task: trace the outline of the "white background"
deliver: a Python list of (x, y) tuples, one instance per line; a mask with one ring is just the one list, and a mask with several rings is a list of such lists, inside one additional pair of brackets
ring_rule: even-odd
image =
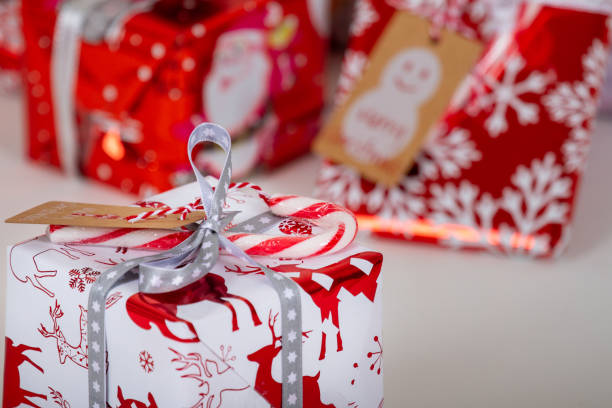
[[(372, 238), (362, 234), (361, 243), (384, 253), (384, 367), (387, 407), (486, 408), (608, 408), (612, 406), (612, 181), (612, 120), (600, 119), (594, 137), (592, 154), (580, 195), (571, 245), (567, 253), (556, 261), (536, 261), (504, 258), (482, 253), (455, 252), (429, 246)], [(64, 178), (56, 171), (26, 163), (22, 150), (23, 122), (21, 100), (15, 96), (0, 98), (0, 218), (4, 219), (20, 211), (48, 200), (67, 200), (105, 203), (126, 204), (135, 199), (103, 185)], [(250, 179), (268, 191), (311, 195), (319, 160), (309, 157), (293, 163), (272, 174), (255, 176)], [(1, 248), (44, 232), (43, 226), (1, 224)], [(4, 287), (6, 267), (5, 251), (0, 251), (2, 268), (0, 283), (0, 339), (4, 338)]]

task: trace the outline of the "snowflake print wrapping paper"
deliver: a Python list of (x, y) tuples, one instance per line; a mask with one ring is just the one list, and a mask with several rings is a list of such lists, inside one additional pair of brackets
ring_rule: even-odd
[[(58, 24), (56, 3), (45, 0), (25, 0), (23, 4), (24, 35), (27, 46), (25, 58), (28, 126), (28, 155), (32, 160), (60, 167), (68, 172), (78, 162), (79, 171), (86, 176), (144, 197), (192, 181), (191, 169), (184, 154), (189, 133), (200, 123), (210, 121), (225, 126), (233, 137), (234, 177), (241, 177), (258, 164), (273, 168), (308, 151), (310, 143), (319, 126), (319, 117), (323, 102), (323, 71), (327, 39), (321, 17), (325, 10), (326, 1), (306, 0), (273, 1), (253, 0), (229, 7), (223, 2), (176, 2), (167, 1), (134, 2), (131, 10), (128, 2), (114, 2), (127, 7), (117, 24), (107, 30), (101, 40), (80, 40), (80, 56), (76, 78), (74, 101), (78, 134), (73, 140), (64, 141), (60, 127), (58, 102), (68, 98), (54, 98), (54, 84), (52, 55), (58, 44), (53, 40)], [(218, 173), (223, 159), (208, 151), (198, 155), (198, 164), (212, 174)], [(65, 150), (73, 145), (74, 155)], [(104, 17), (101, 12), (92, 16)]]
[[(398, 185), (389, 188), (369, 182), (348, 167), (329, 162), (325, 163), (319, 174), (316, 194), (322, 198), (340, 203), (357, 213), (361, 224), (382, 235), (458, 248), (483, 249), (498, 253), (541, 257), (558, 255), (567, 245), (580, 180), (587, 160), (591, 130), (608, 58), (610, 21), (607, 15), (585, 10), (530, 4), (522, 7), (511, 29), (493, 38), (472, 72), (456, 92), (444, 115), (432, 131), (410, 171)], [(390, 17), (401, 2), (407, 9), (412, 0), (396, 1), (369, 2), (374, 8), (365, 20), (357, 23), (360, 35), (354, 37), (346, 55), (337, 100), (342, 103), (368, 64), (368, 55)], [(485, 32), (477, 28), (480, 38), (486, 38)]]
[[(92, 304), (94, 308), (106, 308), (108, 367), (93, 367), (108, 372), (109, 402), (111, 408), (186, 408), (281, 407), (281, 322), (279, 299), (260, 269), (228, 255), (221, 255), (218, 263), (206, 277), (180, 290), (160, 295), (138, 294), (136, 280), (127, 280), (112, 289), (104, 305)], [(92, 282), (115, 264), (152, 253), (144, 250), (111, 247), (54, 244), (46, 237), (39, 237), (15, 245), (8, 250), (6, 358), (3, 408), (30, 406), (45, 407), (86, 407), (88, 399), (87, 301)], [(304, 333), (289, 333), (287, 341), (302, 341), (304, 354), (304, 408), (382, 407), (384, 370), (382, 332), (382, 255), (354, 244), (336, 254), (291, 261), (259, 257), (258, 261), (293, 279), (301, 287)], [(257, 205), (258, 195), (239, 194), (231, 189), (227, 201), (230, 211), (240, 211), (240, 218), (249, 219), (267, 210), (266, 206)], [(173, 206), (191, 201), (198, 191), (194, 183), (151, 198), (156, 202)], [(274, 228), (292, 233), (308, 234), (313, 230), (309, 225), (296, 223), (281, 226), (279, 222)], [(290, 372), (286, 381), (298, 381)]]

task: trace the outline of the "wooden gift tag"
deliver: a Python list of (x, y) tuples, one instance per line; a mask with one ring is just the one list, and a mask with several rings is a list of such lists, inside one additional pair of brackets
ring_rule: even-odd
[(206, 214), (202, 211), (194, 211), (188, 214), (185, 220), (180, 220), (180, 214), (170, 214), (134, 222), (130, 222), (125, 218), (145, 212), (159, 210), (154, 208), (92, 204), (57, 201), (51, 201), (32, 208), (6, 220), (7, 223), (40, 224), (93, 227), (130, 228), (173, 229), (204, 219)]
[(395, 14), (373, 49), (367, 69), (347, 101), (337, 109), (315, 141), (314, 150), (325, 157), (358, 169), (364, 177), (389, 186), (397, 184), (409, 169), (432, 127), (439, 119), (456, 89), (473, 67), (482, 51), (482, 44), (446, 30), (442, 30), (439, 41), (433, 41), (430, 35), (430, 22), (404, 10)]

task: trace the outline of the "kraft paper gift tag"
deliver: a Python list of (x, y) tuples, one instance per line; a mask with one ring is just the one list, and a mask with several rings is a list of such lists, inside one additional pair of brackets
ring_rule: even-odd
[(121, 206), (55, 201), (50, 201), (34, 207), (4, 221), (10, 223), (33, 224), (47, 224), (71, 226), (96, 227), (172, 229), (196, 222), (205, 218), (205, 211), (193, 211), (186, 215), (184, 220), (180, 220), (181, 214), (162, 214), (130, 223), (129, 218), (148, 211), (155, 211), (160, 209), (129, 206)]
[(365, 178), (390, 186), (398, 183), (408, 170), (431, 128), (438, 120), (448, 105), (455, 90), (474, 66), (483, 48), (480, 43), (444, 29), (440, 33), (439, 39), (435, 42), (431, 36), (431, 25), (428, 21), (409, 12), (402, 11), (395, 14), (373, 49), (369, 63), (363, 76), (346, 102), (336, 110), (315, 141), (314, 150), (325, 157), (358, 169)]

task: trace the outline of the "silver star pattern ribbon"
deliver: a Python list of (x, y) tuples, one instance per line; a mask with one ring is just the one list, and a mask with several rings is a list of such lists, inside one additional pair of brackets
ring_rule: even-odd
[[(215, 124), (201, 124), (191, 134), (188, 144), (188, 154), (199, 185), (207, 218), (199, 224), (191, 236), (173, 249), (152, 255), (131, 260), (111, 268), (101, 275), (92, 286), (88, 302), (88, 352), (89, 408), (105, 408), (107, 395), (106, 374), (105, 300), (108, 293), (120, 281), (138, 275), (139, 291), (143, 293), (163, 293), (178, 290), (204, 277), (217, 263), (220, 248), (251, 264), (262, 268), (280, 299), (282, 330), (282, 408), (301, 408), (303, 399), (302, 380), (302, 320), (301, 305), (299, 287), (294, 281), (258, 263), (221, 233), (237, 213), (223, 213), (222, 209), (231, 176), (231, 139), (226, 130)], [(225, 163), (217, 187), (213, 189), (193, 163), (192, 154), (194, 147), (202, 142), (211, 142), (221, 146), (226, 153)], [(243, 225), (253, 225), (259, 228), (269, 227), (277, 218), (267, 213), (250, 219), (232, 228), (232, 232), (240, 231)]]

